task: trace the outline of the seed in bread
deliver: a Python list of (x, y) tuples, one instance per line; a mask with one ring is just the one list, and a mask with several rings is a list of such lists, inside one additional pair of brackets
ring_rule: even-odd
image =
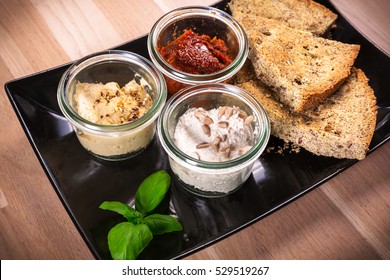
[(274, 91), (277, 100), (290, 107), (292, 111), (298, 113), (316, 106), (337, 90), (337, 89), (349, 75), (360, 48), (358, 45), (348, 44), (315, 36), (308, 32), (296, 30), (271, 19), (246, 17), (240, 22), (248, 34), (249, 42), (249, 58), (252, 63), (256, 76)]
[(255, 17), (264, 17), (280, 21), (290, 26), (290, 27), (310, 32), (316, 35), (322, 35), (332, 27), (337, 18), (337, 15), (322, 5), (312, 0), (279, 0), (275, 1), (267, 0), (232, 0), (229, 5), (231, 11), (233, 16), (238, 19), (249, 14)]
[(302, 114), (295, 114), (288, 111), (278, 101), (273, 98), (269, 89), (258, 81), (249, 81), (238, 85), (252, 94), (264, 107), (269, 117), (271, 126), (271, 134), (285, 141), (294, 143), (317, 155), (339, 158), (345, 158), (361, 160), (365, 158), (368, 149), (375, 129), (377, 112), (375, 95), (368, 83), (368, 80), (363, 71), (359, 69), (353, 68), (351, 74), (338, 91), (313, 110), (306, 111)]

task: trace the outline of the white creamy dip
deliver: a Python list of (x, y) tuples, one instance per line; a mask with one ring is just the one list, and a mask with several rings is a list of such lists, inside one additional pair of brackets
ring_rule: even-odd
[(250, 125), (245, 124), (246, 115), (241, 115), (238, 107), (229, 107), (231, 112), (227, 114), (222, 113), (224, 109), (221, 107), (206, 111), (202, 108), (192, 108), (185, 112), (179, 119), (175, 129), (174, 138), (175, 143), (179, 149), (190, 156), (200, 160), (212, 162), (221, 162), (233, 159), (239, 157), (251, 148), (253, 143), (253, 132)]
[[(253, 115), (248, 117), (239, 107), (220, 107), (206, 111), (202, 108), (192, 108), (186, 111), (179, 119), (174, 132), (174, 141), (176, 146), (183, 152), (190, 156), (202, 161), (211, 162), (223, 162), (234, 159), (244, 154), (253, 147), (255, 134), (252, 128)], [(193, 168), (184, 163), (180, 164), (170, 158), (170, 164), (173, 171), (185, 184), (205, 192), (209, 192), (225, 194), (234, 190), (245, 182), (250, 175), (252, 169), (253, 163), (247, 164), (241, 164), (220, 170), (220, 169)]]

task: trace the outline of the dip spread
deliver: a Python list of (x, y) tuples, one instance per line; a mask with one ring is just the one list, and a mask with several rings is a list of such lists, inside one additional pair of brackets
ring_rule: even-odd
[[(75, 87), (75, 94), (71, 98), (70, 103), (74, 109), (80, 116), (89, 121), (100, 125), (115, 126), (132, 122), (143, 116), (153, 106), (153, 101), (147, 91), (148, 85), (142, 78), (139, 84), (134, 80), (129, 82), (121, 88), (116, 82), (110, 82), (105, 84), (99, 83), (84, 83), (78, 82)], [(80, 142), (84, 147), (95, 155), (109, 160), (113, 160), (126, 158), (136, 154), (146, 148), (153, 138), (155, 131), (155, 121), (148, 124), (143, 124), (139, 127), (126, 131), (115, 131), (115, 129), (111, 132), (95, 132), (80, 128), (75, 127), (76, 134)]]
[(247, 152), (253, 146), (254, 138), (252, 128), (249, 124), (253, 119), (253, 116), (248, 116), (237, 107), (232, 107), (226, 106), (207, 110), (200, 108), (192, 108), (186, 111), (179, 119), (175, 129), (174, 138), (175, 143), (181, 151), (199, 160), (213, 162), (222, 162), (236, 158)]
[[(219, 162), (223, 162), (234, 159), (248, 152), (254, 144), (256, 135), (252, 127), (252, 123), (254, 119), (253, 115), (248, 116), (244, 111), (237, 107), (224, 106), (208, 110), (201, 108), (192, 108), (186, 111), (178, 120), (173, 136), (175, 145), (184, 153), (196, 159), (212, 163)], [(236, 189), (249, 177), (252, 169), (252, 164), (239, 166), (240, 164), (229, 167), (223, 170), (211, 168), (202, 170), (185, 164), (181, 164), (170, 158), (170, 165), (173, 171), (185, 186), (189, 186), (198, 190), (205, 192), (207, 197), (210, 192), (218, 195), (228, 193)]]
[(184, 31), (184, 33), (166, 46), (160, 48), (159, 51), (165, 60), (175, 68), (181, 71), (192, 74), (207, 74), (216, 72), (221, 70), (230, 64), (232, 61), (229, 55), (229, 51), (224, 41), (216, 37), (212, 38), (206, 35), (199, 35), (190, 29)]
[(122, 88), (115, 82), (110, 82), (105, 84), (99, 83), (77, 83), (74, 98), (76, 106), (74, 108), (80, 116), (96, 124), (109, 125), (114, 125), (127, 123), (135, 120), (141, 117), (152, 107), (153, 103), (152, 99), (146, 91), (144, 87), (140, 85), (133, 80), (128, 83)]
[[(191, 29), (187, 29), (178, 37), (174, 40), (170, 42), (165, 46), (159, 47), (158, 50), (162, 57), (166, 61), (174, 68), (180, 71), (190, 74), (209, 74), (217, 72), (227, 67), (232, 61), (229, 50), (224, 41), (216, 37), (211, 38), (207, 35), (195, 33)], [(168, 78), (166, 80), (169, 93), (175, 93), (186, 86), (182, 83), (169, 78)]]

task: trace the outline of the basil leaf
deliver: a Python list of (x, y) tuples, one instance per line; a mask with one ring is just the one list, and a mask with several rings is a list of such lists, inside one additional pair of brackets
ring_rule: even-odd
[(144, 221), (147, 225), (153, 234), (154, 235), (155, 235), (176, 231), (181, 231), (182, 227), (179, 221), (175, 218), (169, 215), (156, 214), (152, 214), (144, 218)]
[(160, 204), (168, 190), (170, 186), (170, 177), (168, 173), (164, 170), (160, 170), (152, 174), (145, 179), (141, 184), (138, 189), (136, 193), (135, 208), (144, 215), (152, 211)]
[(98, 207), (104, 210), (108, 210), (116, 212), (120, 214), (125, 217), (128, 221), (134, 223), (132, 224), (137, 224), (141, 222), (142, 220), (142, 216), (139, 212), (132, 208), (128, 205), (124, 203), (116, 201), (105, 201)]
[(133, 260), (137, 258), (137, 257), (151, 241), (153, 237), (152, 233), (149, 229), (147, 225), (143, 224), (134, 225), (128, 222), (124, 222), (118, 224), (109, 231), (108, 236), (108, 244), (111, 255), (114, 260)]

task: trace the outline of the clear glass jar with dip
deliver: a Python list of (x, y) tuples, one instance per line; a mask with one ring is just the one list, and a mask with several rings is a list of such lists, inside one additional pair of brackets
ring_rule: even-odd
[[(200, 85), (187, 87), (169, 99), (159, 118), (157, 128), (159, 140), (168, 155), (171, 168), (181, 185), (194, 194), (206, 197), (219, 197), (224, 196), (238, 189), (249, 178), (254, 163), (265, 149), (270, 136), (270, 125), (268, 117), (261, 104), (247, 92), (240, 88), (232, 85), (219, 83), (220, 84)], [(211, 110), (215, 109), (219, 111), (224, 108), (232, 108), (244, 116), (245, 120), (250, 119), (246, 124), (251, 132), (251, 140), (250, 147), (243, 153), (233, 158), (222, 161), (207, 161), (183, 151), (177, 141), (176, 130), (179, 126), (180, 118), (193, 110)], [(226, 116), (222, 116), (220, 121), (213, 116), (214, 120), (203, 120), (203, 123), (213, 123), (214, 126), (222, 124), (226, 127)], [(190, 134), (197, 138), (196, 129), (191, 128)], [(195, 124), (189, 126), (203, 126), (201, 122), (197, 125), (195, 116)], [(193, 139), (183, 140), (190, 143)], [(200, 130), (199, 134), (204, 133)]]
[[(164, 78), (151, 62), (139, 55), (130, 52), (118, 50), (109, 50), (90, 55), (79, 60), (69, 67), (60, 80), (57, 93), (57, 97), (60, 109), (64, 115), (72, 125), (81, 145), (92, 154), (100, 158), (113, 161), (126, 159), (137, 155), (147, 147), (154, 137), (156, 128), (156, 120), (165, 104), (167, 95), (166, 84)], [(137, 88), (141, 86), (143, 91), (152, 104), (145, 114), (131, 121), (121, 123), (105, 124), (97, 123), (82, 116), (78, 110), (81, 101), (75, 98), (78, 84), (83, 83), (91, 85), (105, 84), (115, 82), (119, 88), (126, 86), (130, 81), (135, 81)], [(111, 100), (95, 99), (95, 104), (101, 101), (107, 102)]]
[[(147, 45), (149, 54), (151, 59), (156, 66), (164, 75), (167, 81), (168, 93), (173, 94), (179, 90), (189, 85), (195, 85), (200, 84), (226, 82), (241, 69), (247, 59), (248, 51), (248, 40), (246, 34), (241, 26), (233, 17), (221, 10), (212, 7), (195, 6), (176, 9), (166, 14), (156, 22), (149, 33)], [(232, 62), (224, 68), (218, 71), (209, 73), (191, 73), (178, 69), (173, 66), (165, 59), (161, 53), (161, 49), (179, 37), (187, 30), (191, 30), (196, 34), (208, 36), (211, 40), (218, 39), (222, 40), (229, 51), (229, 56)], [(194, 47), (188, 57), (192, 59), (199, 54), (201, 62), (204, 56), (197, 53), (196, 55), (192, 52), (196, 49), (202, 52), (206, 51), (206, 46), (202, 43)]]

